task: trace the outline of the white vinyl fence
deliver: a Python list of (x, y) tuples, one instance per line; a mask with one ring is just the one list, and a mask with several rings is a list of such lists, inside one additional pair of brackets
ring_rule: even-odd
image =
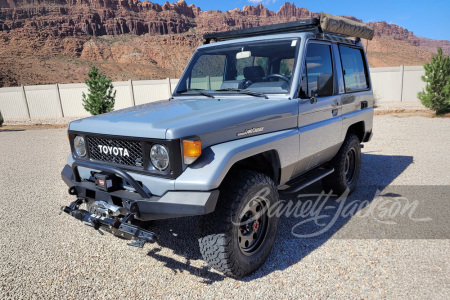
[(416, 94), (423, 89), (426, 84), (420, 78), (425, 74), (423, 66), (401, 66), (398, 67), (371, 68), (370, 71), (374, 95), (379, 102), (420, 102)]
[[(56, 118), (67, 117), (84, 117), (89, 115), (82, 106), (82, 92), (87, 93), (87, 86), (83, 83), (75, 84), (61, 84), (0, 88), (0, 110), (5, 120), (12, 119)], [(421, 76), (425, 74), (422, 66), (401, 66), (399, 67), (377, 68), (370, 69), (374, 94), (379, 102), (418, 102), (417, 93), (425, 87), (425, 83), (421, 81)], [(179, 80), (167, 78), (163, 80), (155, 80), (112, 82), (116, 92), (115, 110), (150, 102), (169, 98)], [(199, 86), (196, 88), (215, 89), (220, 88), (221, 78), (212, 77), (206, 82), (193, 83)]]

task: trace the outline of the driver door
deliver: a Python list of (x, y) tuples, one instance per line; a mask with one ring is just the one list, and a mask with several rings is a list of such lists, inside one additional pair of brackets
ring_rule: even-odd
[[(333, 54), (331, 43), (319, 41), (309, 41), (307, 45), (307, 50), (302, 72), (301, 85), (298, 101), (299, 116), (298, 123), (300, 135), (300, 142), (299, 161), (296, 171), (297, 175), (308, 171), (330, 160), (337, 152), (340, 146), (342, 126), (340, 96), (338, 93)], [(332, 75), (332, 88), (328, 90), (326, 95), (323, 95), (323, 89), (319, 89), (323, 78), (330, 78)]]

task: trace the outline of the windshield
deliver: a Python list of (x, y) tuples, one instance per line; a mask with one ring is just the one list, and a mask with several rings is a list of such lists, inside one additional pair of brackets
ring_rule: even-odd
[(227, 45), (221, 45), (200, 49), (196, 51), (176, 90), (176, 95), (187, 94), (197, 94), (201, 91), (205, 91), (212, 95), (240, 92), (255, 96), (269, 94), (287, 94), (290, 90), (293, 72), (296, 63), (297, 51), (300, 43), (299, 38), (278, 40), (260, 41), (249, 43), (235, 43)]

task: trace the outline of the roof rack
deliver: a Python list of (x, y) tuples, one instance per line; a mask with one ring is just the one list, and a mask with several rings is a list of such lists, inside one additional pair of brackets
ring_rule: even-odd
[(324, 32), (318, 36), (316, 37), (329, 41), (343, 43), (355, 45), (360, 42), (360, 38), (358, 37), (357, 37), (354, 39), (349, 39), (348, 36), (334, 33), (328, 32)]
[(308, 32), (321, 33), (320, 20), (317, 18), (312, 18), (310, 19), (302, 20), (279, 24), (268, 25), (264, 26), (242, 29), (235, 30), (224, 32), (210, 33), (204, 35), (205, 44), (209, 44), (212, 40), (217, 41), (224, 41), (239, 38), (253, 37), (258, 36), (272, 34), (282, 33), (303, 32)]
[[(321, 12), (320, 19), (314, 18), (279, 24), (269, 25), (245, 29), (232, 30), (227, 32), (210, 33), (204, 35), (205, 44), (209, 44), (212, 40), (217, 41), (224, 41), (239, 38), (252, 37), (271, 34), (299, 32), (313, 32), (320, 38), (326, 39), (339, 40), (346, 42), (355, 43), (359, 42), (360, 38), (363, 38), (371, 40), (373, 38), (374, 32), (373, 28), (364, 24), (345, 18)], [(346, 37), (355, 37), (355, 40), (350, 40)]]

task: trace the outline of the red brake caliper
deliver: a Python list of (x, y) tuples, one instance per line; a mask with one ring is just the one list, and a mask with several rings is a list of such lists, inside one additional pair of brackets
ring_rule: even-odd
[(255, 231), (258, 229), (259, 225), (258, 221), (255, 221), (253, 225), (254, 232)]

